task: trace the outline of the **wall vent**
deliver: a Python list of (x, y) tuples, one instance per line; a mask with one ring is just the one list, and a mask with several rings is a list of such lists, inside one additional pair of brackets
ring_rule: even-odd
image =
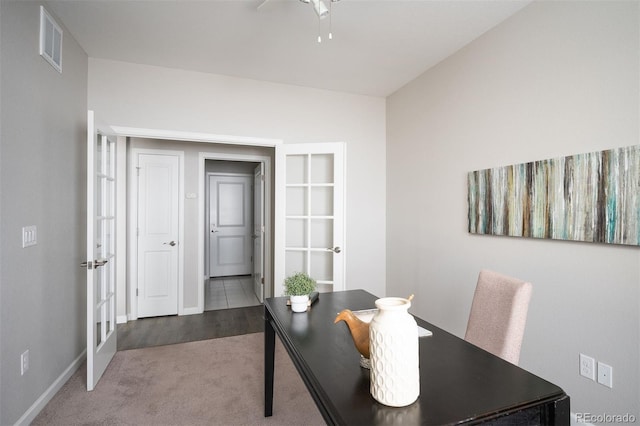
[(63, 32), (61, 28), (46, 10), (41, 5), (40, 24), (40, 40), (39, 51), (40, 55), (50, 63), (58, 72), (62, 73), (62, 42)]

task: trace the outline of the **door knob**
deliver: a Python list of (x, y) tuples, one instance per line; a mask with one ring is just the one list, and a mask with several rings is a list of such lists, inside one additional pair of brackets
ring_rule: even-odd
[(175, 241), (169, 241), (171, 242), (166, 243), (168, 242), (163, 243), (163, 245), (169, 245), (173, 247), (174, 246), (177, 244)]
[(341, 248), (338, 246), (337, 246), (333, 248), (327, 248), (327, 251), (331, 251), (335, 253), (339, 253), (341, 252)]

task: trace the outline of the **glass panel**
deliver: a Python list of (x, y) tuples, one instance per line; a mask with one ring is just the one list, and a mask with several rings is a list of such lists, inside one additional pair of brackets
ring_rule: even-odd
[(113, 144), (109, 142), (106, 136), (102, 136), (105, 151), (104, 156), (104, 164), (102, 169), (102, 173), (106, 176), (111, 176), (112, 156)]
[[(103, 219), (98, 218), (95, 222), (95, 232), (96, 254), (98, 257), (101, 253), (101, 252), (103, 245), (103, 232), (102, 234)], [(89, 255), (92, 256), (93, 254)]]
[(95, 316), (96, 324), (96, 335), (95, 333), (96, 341), (96, 346), (99, 346), (103, 340), (102, 337), (102, 325), (101, 321), (102, 313), (102, 306), (98, 306), (96, 309), (96, 318)]
[(102, 246), (102, 252), (101, 257), (108, 258), (112, 254), (114, 249), (113, 244), (115, 228), (115, 220), (110, 219), (108, 220), (103, 220), (105, 231), (104, 243)]
[(95, 136), (97, 139), (95, 153), (95, 159), (94, 170), (96, 175), (100, 175), (102, 172), (102, 167), (103, 147), (103, 143), (102, 139), (100, 135)]
[(311, 156), (311, 183), (334, 183), (333, 154), (316, 154)]
[(113, 259), (106, 259), (109, 261), (104, 265), (99, 268), (103, 270), (104, 276), (104, 284), (102, 287), (102, 300), (107, 300), (109, 297), (109, 293), (114, 290), (112, 289), (113, 285)]
[(328, 248), (333, 247), (333, 219), (312, 219), (311, 222), (311, 242), (310, 246), (313, 248)]
[(95, 216), (101, 216), (103, 211), (104, 206), (104, 202), (103, 193), (105, 189), (103, 185), (103, 181), (100, 177), (96, 177), (95, 194), (96, 205), (95, 208)]
[[(102, 298), (104, 282), (104, 278), (103, 273), (102, 273), (100, 268), (99, 267), (95, 274), (95, 303), (98, 304), (101, 302)], [(93, 267), (95, 268), (95, 264)]]
[(103, 330), (104, 334), (104, 338), (106, 339), (107, 334), (111, 331), (113, 326), (112, 323), (112, 306), (109, 300), (108, 302), (104, 304), (105, 312), (104, 323), (105, 325)]
[(307, 183), (307, 155), (288, 155), (286, 162), (286, 184), (300, 184)]
[(307, 238), (307, 219), (287, 219), (286, 224), (286, 238), (285, 243), (286, 247), (295, 248), (304, 248), (308, 247)]
[(333, 216), (333, 187), (315, 187), (311, 189), (311, 216)]
[(302, 216), (307, 215), (308, 210), (306, 206), (307, 202), (307, 188), (301, 187), (287, 187), (286, 202), (286, 216)]
[[(286, 251), (285, 258), (285, 277), (292, 275), (297, 272), (306, 272), (306, 266), (307, 252), (303, 251)], [(278, 283), (278, 285), (283, 285), (283, 283)]]
[(311, 265), (310, 276), (316, 280), (323, 281), (333, 281), (333, 260), (334, 252), (325, 251), (315, 251), (311, 253)]
[(106, 185), (105, 194), (105, 205), (104, 216), (114, 216), (115, 214), (114, 207), (115, 203), (114, 198), (114, 181), (109, 180), (105, 179), (105, 187)]

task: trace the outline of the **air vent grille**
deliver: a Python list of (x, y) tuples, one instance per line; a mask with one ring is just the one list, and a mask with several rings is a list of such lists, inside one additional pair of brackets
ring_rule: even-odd
[(46, 10), (41, 5), (40, 28), (40, 44), (39, 51), (40, 55), (50, 63), (58, 72), (62, 73), (62, 42), (63, 32), (61, 28)]

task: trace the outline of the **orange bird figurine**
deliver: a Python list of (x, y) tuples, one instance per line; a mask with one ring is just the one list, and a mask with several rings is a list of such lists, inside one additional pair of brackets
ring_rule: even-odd
[(361, 320), (349, 309), (343, 309), (337, 316), (334, 322), (344, 321), (347, 325), (349, 329), (356, 348), (363, 357), (369, 359), (370, 353), (369, 328), (370, 324)]

